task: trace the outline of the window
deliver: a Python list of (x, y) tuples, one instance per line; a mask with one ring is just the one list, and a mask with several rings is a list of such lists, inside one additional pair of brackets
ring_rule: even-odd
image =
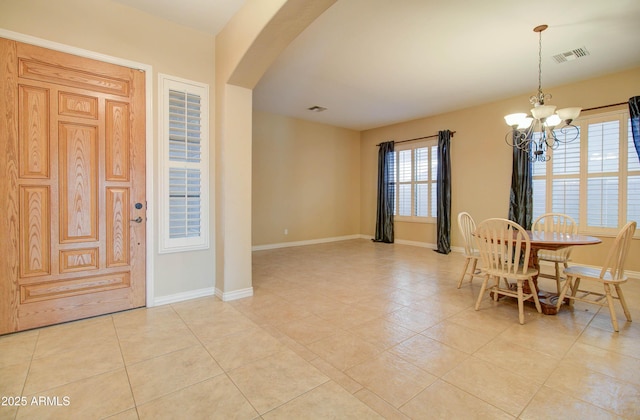
[(208, 86), (160, 74), (159, 78), (160, 92), (159, 96), (161, 157), (160, 158), (161, 177), (160, 190), (160, 253), (175, 252), (209, 248), (208, 229)]
[(409, 145), (396, 146), (393, 173), (396, 194), (394, 206), (394, 215), (397, 221), (428, 221), (436, 218), (437, 200), (437, 186), (436, 182), (437, 174), (437, 142), (433, 141)]
[[(620, 111), (591, 116), (580, 119), (574, 123), (580, 128), (580, 136), (570, 143), (562, 144), (555, 150), (550, 151), (550, 162), (533, 162), (533, 219), (546, 212), (559, 212), (568, 214), (576, 220), (582, 232), (597, 234), (615, 234), (629, 220), (640, 221), (640, 164), (633, 145), (628, 113)], [(562, 137), (561, 131), (556, 129), (556, 135)]]

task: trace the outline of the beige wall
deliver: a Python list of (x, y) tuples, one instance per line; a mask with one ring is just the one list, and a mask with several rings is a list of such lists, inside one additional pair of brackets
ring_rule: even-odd
[(217, 120), (216, 131), (216, 218), (216, 294), (224, 300), (234, 299), (252, 295), (251, 258), (252, 232), (251, 209), (252, 195), (251, 184), (252, 162), (252, 89), (281, 51), (311, 22), (336, 0), (247, 0), (243, 6), (216, 37), (216, 87), (215, 104)]
[[(252, 227), (252, 242), (253, 246), (357, 235), (360, 231), (360, 132), (267, 113), (254, 111), (253, 122)], [(283, 234), (286, 228), (289, 235)]]
[[(528, 95), (524, 94), (519, 97), (431, 117), (362, 132), (361, 155), (361, 221), (360, 230), (362, 234), (373, 236), (375, 229), (377, 158), (377, 143), (388, 140), (400, 140), (434, 134), (441, 130), (448, 129), (457, 132), (451, 142), (452, 172), (452, 247), (462, 247), (462, 239), (458, 232), (456, 217), (460, 211), (468, 211), (477, 221), (492, 217), (508, 217), (508, 208), (511, 173), (511, 150), (504, 144), (504, 136), (508, 129), (503, 120), (504, 115), (526, 108)], [(569, 85), (544, 89), (553, 95), (553, 103), (559, 107), (578, 105), (587, 108), (626, 101), (640, 92), (640, 68)], [(435, 224), (407, 223), (397, 222), (395, 239), (435, 244)], [(595, 265), (602, 264), (612, 238), (603, 238), (603, 245), (576, 248), (573, 253), (574, 261)], [(632, 245), (628, 269), (640, 272), (640, 240), (635, 239)]]
[[(0, 5), (0, 28), (94, 52), (153, 66), (153, 130), (157, 132), (157, 73), (163, 73), (208, 84), (212, 101), (214, 89), (214, 36), (183, 27), (111, 1), (96, 0), (1, 0)], [(154, 297), (160, 297), (214, 287), (214, 249), (213, 244), (210, 250), (172, 254), (155, 254), (154, 259)], [(157, 186), (158, 174), (157, 147), (153, 154), (155, 173), (151, 182)], [(148, 204), (153, 207), (154, 214), (158, 214), (158, 197), (148, 197)], [(210, 105), (210, 133), (212, 142), (214, 130), (214, 107)], [(212, 213), (210, 238), (214, 238), (214, 221)], [(214, 164), (214, 148), (210, 147), (211, 154), (210, 163)], [(211, 174), (210, 184), (214, 185), (214, 170)], [(154, 145), (157, 144), (157, 136), (154, 132)], [(210, 208), (214, 208), (213, 193)], [(157, 219), (153, 228), (157, 232)]]

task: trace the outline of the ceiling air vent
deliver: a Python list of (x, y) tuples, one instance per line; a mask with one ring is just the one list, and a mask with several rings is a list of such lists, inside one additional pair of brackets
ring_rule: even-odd
[(579, 48), (575, 49), (560, 54), (554, 55), (553, 58), (556, 63), (561, 63), (574, 60), (580, 58), (590, 55), (589, 51), (584, 47)]
[(307, 109), (314, 112), (322, 112), (326, 110), (327, 108), (319, 106), (316, 106), (318, 105), (307, 108)]

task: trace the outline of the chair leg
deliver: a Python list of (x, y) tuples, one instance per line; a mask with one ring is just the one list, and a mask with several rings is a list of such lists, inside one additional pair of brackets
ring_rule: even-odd
[(541, 305), (539, 301), (538, 292), (533, 281), (531, 280), (527, 280), (529, 284), (530, 289), (531, 289), (534, 300), (535, 305), (538, 312), (538, 313), (542, 313)]
[(494, 291), (493, 294), (493, 298), (494, 302), (497, 302), (499, 298), (499, 294), (497, 292), (500, 288), (499, 284), (500, 282), (500, 277), (496, 277), (498, 276), (494, 277), (494, 283), (493, 287)]
[(489, 279), (489, 275), (487, 274), (484, 279), (482, 284), (480, 292), (476, 303), (475, 308), (476, 311), (479, 310), (480, 304), (486, 289), (487, 284)]
[(614, 331), (618, 332), (619, 330), (613, 302), (613, 298), (611, 294), (610, 285), (605, 283), (604, 286), (606, 296), (608, 304), (611, 320), (614, 330)]
[(517, 288), (518, 302), (519, 322), (520, 324), (524, 324), (524, 314), (523, 307), (524, 303), (523, 294), (523, 280), (517, 280)]
[[(559, 294), (556, 306), (556, 310), (559, 310), (562, 304), (566, 294), (567, 290), (571, 284), (573, 280), (571, 276), (567, 276), (567, 278), (564, 285), (561, 290)], [(575, 296), (575, 287), (572, 287), (572, 297)], [(569, 304), (571, 304), (572, 300), (573, 299), (569, 299)]]
[[(581, 279), (580, 277), (576, 277), (572, 283), (570, 284), (571, 290), (571, 296), (574, 298), (579, 290), (579, 287)], [(573, 303), (573, 299), (572, 299), (569, 301), (570, 305)]]
[(621, 286), (616, 284), (615, 287), (617, 295), (623, 308), (624, 313), (627, 320), (627, 321), (631, 322), (632, 321), (630, 312), (627, 306), (624, 296), (622, 292)]
[(576, 277), (571, 288), (572, 290), (572, 296), (575, 296), (577, 293), (578, 292), (581, 279), (580, 277)]
[(479, 259), (475, 258), (473, 259), (473, 263), (471, 271), (471, 281), (474, 279), (472, 278), (476, 276), (476, 272), (478, 260)]
[(466, 275), (470, 259), (471, 258), (467, 257), (465, 259), (465, 263), (463, 269), (462, 274), (460, 278), (458, 283), (457, 288), (460, 289)]

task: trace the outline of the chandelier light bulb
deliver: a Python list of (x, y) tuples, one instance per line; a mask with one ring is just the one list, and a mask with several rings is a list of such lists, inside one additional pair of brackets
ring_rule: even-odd
[(545, 120), (545, 123), (547, 126), (552, 128), (556, 126), (562, 122), (561, 117), (558, 116), (558, 114), (554, 114), (550, 116)]
[(524, 117), (526, 118), (523, 118), (517, 128), (519, 130), (527, 130), (532, 124), (534, 120), (532, 117), (528, 116)]
[(568, 107), (570, 108), (565, 108), (557, 110), (557, 114), (562, 121), (568, 121), (568, 124), (569, 123), (574, 120), (579, 116), (582, 109), (583, 108), (577, 107)]
[(510, 114), (505, 116), (504, 118), (507, 124), (508, 125), (514, 127), (518, 127), (525, 118), (526, 118), (527, 114), (525, 113), (513, 113), (515, 114)]
[(540, 105), (531, 109), (531, 113), (534, 118), (540, 120), (547, 118), (554, 114), (556, 107), (551, 105)]

